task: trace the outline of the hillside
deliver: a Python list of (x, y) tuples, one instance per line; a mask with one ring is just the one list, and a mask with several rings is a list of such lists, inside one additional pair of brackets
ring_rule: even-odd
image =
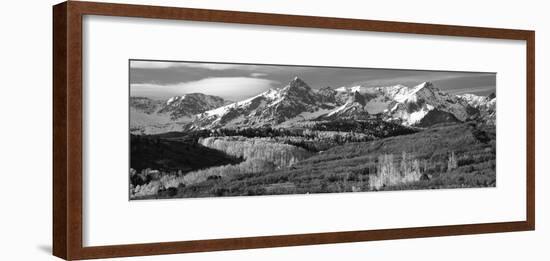
[(147, 168), (169, 172), (172, 171), (182, 171), (182, 172), (214, 166), (239, 163), (241, 161), (239, 158), (230, 156), (217, 150), (205, 147), (195, 142), (187, 142), (178, 140), (155, 137), (156, 136), (145, 136), (131, 135), (130, 145), (130, 167), (138, 172)]
[[(290, 167), (266, 172), (262, 171), (242, 173), (235, 173), (231, 176), (220, 179), (209, 179), (205, 176), (202, 182), (185, 184), (172, 191), (170, 197), (195, 197), (309, 193), (351, 192), (381, 190), (451, 188), (462, 187), (492, 187), (496, 186), (495, 163), (495, 132), (492, 126), (468, 123), (464, 124), (439, 125), (418, 133), (380, 139), (368, 142), (352, 142), (337, 146), (297, 162)], [(389, 168), (404, 180), (414, 175), (418, 175), (409, 182), (385, 186), (383, 181), (379, 187), (374, 183), (382, 171)], [(155, 197), (169, 197), (161, 190)]]

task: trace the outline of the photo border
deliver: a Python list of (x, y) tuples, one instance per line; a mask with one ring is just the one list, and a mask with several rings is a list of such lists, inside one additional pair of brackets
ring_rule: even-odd
[[(53, 6), (53, 254), (58, 257), (69, 260), (182, 253), (306, 245), (428, 237), (535, 230), (535, 31), (428, 24), (290, 15), (197, 9), (136, 5), (69, 1)], [(83, 150), (82, 139), (82, 67), (83, 63), (82, 20), (85, 15), (129, 17), (263, 25), (400, 33), (516, 40), (526, 41), (526, 87), (527, 91), (526, 150), (526, 220), (522, 221), (388, 229), (301, 234), (274, 236), (231, 238), (138, 244), (83, 247), (82, 203), (83, 199), (82, 155)]]

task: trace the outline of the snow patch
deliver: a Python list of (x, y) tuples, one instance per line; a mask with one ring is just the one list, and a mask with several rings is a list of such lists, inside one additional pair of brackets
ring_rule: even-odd
[(293, 124), (300, 122), (309, 121), (331, 112), (332, 109), (320, 109), (313, 112), (303, 112), (293, 118), (281, 123), (282, 124), (280, 124), (276, 126), (283, 127), (289, 127), (293, 126)]
[(426, 105), (420, 110), (409, 114), (405, 119), (406, 120), (405, 125), (410, 126), (415, 124), (421, 121), (429, 112), (430, 111), (434, 109), (434, 107), (430, 105)]
[(488, 100), (488, 97), (475, 95), (473, 94), (463, 94), (461, 95), (457, 95), (457, 97), (458, 97), (465, 101), (471, 106), (473, 107), (477, 107), (485, 105), (491, 102), (491, 101)]
[(347, 103), (343, 105), (334, 110), (327, 115), (327, 116), (331, 116), (345, 109), (348, 104), (349, 103)]
[[(229, 104), (215, 109), (204, 112), (203, 115), (210, 116), (216, 116), (220, 117), (224, 115), (232, 109), (234, 108), (247, 106), (255, 99), (262, 96), (267, 93), (271, 91), (271, 90), (252, 97), (245, 100)], [(201, 115), (200, 113), (199, 116)]]
[(174, 102), (179, 100), (183, 100), (185, 97), (185, 95), (181, 96), (177, 96), (171, 97), (171, 98), (167, 100), (166, 105), (169, 105)]
[(342, 87), (336, 88), (335, 91), (338, 92), (348, 92), (348, 88), (343, 86)]

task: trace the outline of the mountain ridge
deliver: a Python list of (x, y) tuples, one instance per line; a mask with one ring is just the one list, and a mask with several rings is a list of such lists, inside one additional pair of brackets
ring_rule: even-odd
[[(247, 99), (230, 103), (219, 97), (197, 93), (173, 97), (167, 100), (161, 109), (156, 110), (161, 114), (168, 112), (171, 117), (182, 130), (188, 129), (192, 130), (224, 128), (271, 127), (287, 127), (307, 125), (308, 122), (321, 121), (328, 121), (337, 119), (364, 120), (375, 117), (407, 126), (415, 126), (424, 127), (434, 122), (446, 121), (450, 122), (474, 120), (483, 121), (490, 124), (494, 124), (496, 116), (496, 97), (482, 96), (471, 94), (453, 95), (440, 90), (432, 82), (426, 82), (410, 87), (401, 84), (382, 87), (366, 87), (362, 86), (342, 87), (334, 89), (329, 87), (313, 89), (303, 80), (296, 76), (283, 87), (275, 89), (270, 89)], [(148, 101), (141, 100), (140, 106), (147, 108)], [(430, 117), (423, 121), (426, 116)]]

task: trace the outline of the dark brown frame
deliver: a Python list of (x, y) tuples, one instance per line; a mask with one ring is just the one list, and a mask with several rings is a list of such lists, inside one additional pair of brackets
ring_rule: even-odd
[[(535, 31), (441, 25), (349, 19), (258, 13), (179, 8), (69, 1), (53, 6), (53, 227), (53, 255), (69, 260), (211, 251), (337, 243), (474, 234), (535, 230)], [(526, 221), (491, 223), (356, 231), (220, 239), (107, 246), (83, 247), (82, 240), (82, 85), (82, 19), (84, 15), (94, 15), (151, 18), (264, 25), (352, 30), (450, 36), (521, 40), (526, 41), (527, 73), (526, 83), (527, 89), (527, 119), (526, 123), (527, 137), (527, 169)]]

